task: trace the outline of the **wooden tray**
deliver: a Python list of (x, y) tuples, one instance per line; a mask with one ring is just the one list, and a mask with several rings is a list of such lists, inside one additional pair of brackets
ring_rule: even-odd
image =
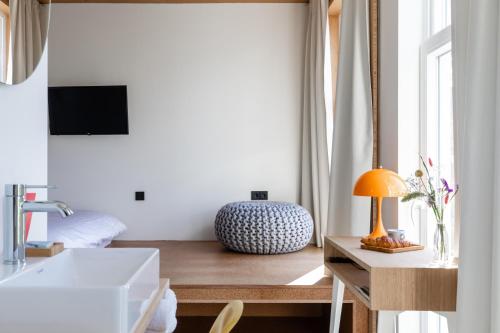
[(64, 243), (60, 242), (55, 242), (52, 247), (48, 248), (26, 248), (26, 256), (29, 257), (50, 257), (55, 255), (63, 251), (64, 249)]
[(387, 253), (398, 253), (412, 251), (423, 250), (424, 246), (416, 244), (413, 245), (408, 247), (400, 248), (386, 248), (380, 247), (370, 246), (363, 244), (361, 244), (361, 248), (363, 249)]

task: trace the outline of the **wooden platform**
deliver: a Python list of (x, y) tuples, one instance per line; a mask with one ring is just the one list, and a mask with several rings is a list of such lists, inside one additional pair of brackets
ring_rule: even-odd
[[(178, 316), (193, 317), (214, 316), (228, 300), (239, 299), (245, 302), (245, 316), (258, 317), (323, 317), (328, 314), (332, 291), (332, 280), (330, 276), (325, 275), (323, 249), (310, 245), (300, 252), (278, 255), (253, 255), (230, 252), (217, 242), (211, 241), (114, 241), (110, 247), (144, 247), (160, 249), (160, 277), (170, 279), (170, 286), (175, 292), (179, 301)], [(368, 321), (368, 310), (347, 291), (343, 299), (347, 306), (352, 306), (352, 316), (346, 320), (345, 332), (366, 332), (364, 323)], [(360, 322), (356, 325), (353, 321)]]
[(232, 252), (225, 249), (217, 242), (211, 241), (113, 241), (112, 247), (150, 247), (159, 248), (161, 265), (160, 272), (161, 278), (170, 278), (170, 284), (178, 296), (180, 302), (196, 303), (217, 302), (223, 302), (234, 299), (240, 299), (248, 303), (254, 302), (259, 303), (331, 303), (331, 277), (326, 276), (323, 264), (323, 253), (322, 249), (312, 246), (295, 253), (279, 255), (251, 255)]

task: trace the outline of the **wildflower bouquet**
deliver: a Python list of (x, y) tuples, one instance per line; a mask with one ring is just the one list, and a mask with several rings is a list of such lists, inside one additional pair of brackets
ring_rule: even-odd
[(459, 189), (458, 184), (453, 188), (450, 187), (448, 181), (444, 178), (436, 179), (431, 175), (435, 172), (432, 160), (428, 157), (428, 165), (421, 155), (420, 158), (423, 168), (415, 171), (415, 175), (407, 180), (409, 191), (407, 195), (402, 198), (402, 202), (408, 202), (414, 200), (422, 200), (433, 212), (436, 223), (436, 231), (434, 235), (434, 248), (435, 260), (444, 263), (448, 262), (449, 256), (449, 252), (448, 239), (446, 229), (444, 222), (444, 213), (445, 209), (457, 194)]

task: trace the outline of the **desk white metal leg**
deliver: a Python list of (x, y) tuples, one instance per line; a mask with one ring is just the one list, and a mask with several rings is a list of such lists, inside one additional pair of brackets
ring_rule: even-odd
[(395, 333), (396, 331), (396, 321), (397, 315), (401, 313), (402, 312), (394, 311), (378, 311), (377, 320), (377, 333)]
[(344, 292), (345, 286), (343, 282), (335, 275), (333, 275), (332, 301), (331, 306), (330, 326), (329, 333), (338, 333), (339, 331), (341, 314), (343, 301)]

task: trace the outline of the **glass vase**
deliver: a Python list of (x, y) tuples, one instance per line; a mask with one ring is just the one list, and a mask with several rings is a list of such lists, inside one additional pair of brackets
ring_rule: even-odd
[(434, 235), (434, 248), (433, 246), (434, 254), (434, 262), (439, 265), (444, 266), (449, 263), (450, 255), (449, 241), (448, 232), (445, 224), (441, 222), (436, 224), (436, 229)]

